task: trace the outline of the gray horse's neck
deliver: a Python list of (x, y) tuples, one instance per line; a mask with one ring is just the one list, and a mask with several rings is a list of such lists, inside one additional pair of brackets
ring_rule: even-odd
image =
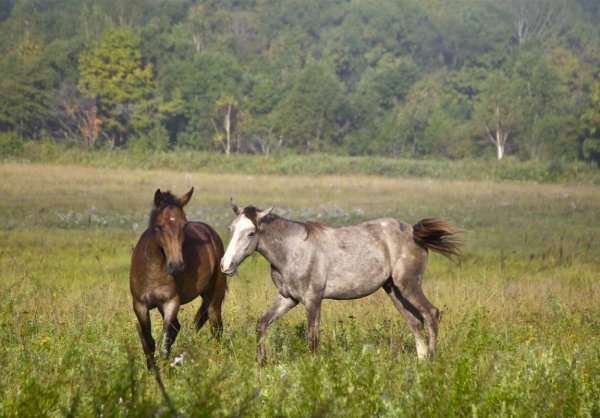
[(302, 241), (306, 236), (306, 231), (303, 225), (297, 222), (291, 221), (281, 217), (272, 215), (261, 225), (261, 237), (258, 245), (257, 250), (272, 266), (281, 271), (287, 263), (287, 258), (288, 250), (292, 241)]

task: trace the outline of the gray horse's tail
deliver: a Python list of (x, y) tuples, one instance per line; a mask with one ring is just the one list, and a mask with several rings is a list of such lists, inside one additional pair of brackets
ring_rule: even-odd
[(460, 249), (461, 240), (458, 239), (455, 234), (463, 231), (453, 227), (449, 222), (443, 219), (431, 218), (426, 218), (413, 225), (413, 235), (416, 242), (425, 248), (441, 254), (449, 258), (453, 255), (459, 257), (462, 253)]

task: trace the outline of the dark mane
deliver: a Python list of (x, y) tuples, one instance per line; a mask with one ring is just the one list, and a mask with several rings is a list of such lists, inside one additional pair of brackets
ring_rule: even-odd
[(247, 206), (242, 210), (242, 214), (247, 218), (252, 221), (252, 222), (256, 228), (258, 228), (257, 219), (257, 214), (261, 210), (253, 206)]
[(310, 221), (303, 224), (306, 232), (306, 236), (305, 240), (308, 240), (311, 234), (317, 233), (322, 231), (326, 228), (325, 227), (324, 225), (317, 221)]
[[(279, 219), (292, 223), (303, 226), (306, 232), (305, 240), (308, 240), (311, 235), (321, 231), (325, 228), (320, 222), (312, 221), (307, 222), (303, 222), (282, 218), (279, 216), (274, 214), (270, 214), (261, 222), (265, 223), (269, 223)], [(255, 227), (258, 228), (257, 219), (257, 215), (261, 210), (253, 206), (248, 206), (243, 209), (242, 213), (250, 220), (251, 220)]]
[(178, 198), (169, 191), (164, 191), (166, 192), (161, 192), (163, 199), (160, 206), (157, 207), (154, 203), (151, 210), (149, 220), (149, 228), (153, 228), (155, 226), (158, 213), (168, 206), (176, 206), (182, 208), (182, 206)]

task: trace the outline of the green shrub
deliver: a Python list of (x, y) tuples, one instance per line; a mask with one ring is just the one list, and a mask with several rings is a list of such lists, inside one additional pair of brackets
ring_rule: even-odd
[[(9, 134), (0, 137), (0, 157), (13, 156), (27, 161), (64, 164), (80, 164), (90, 166), (133, 168), (157, 168), (187, 171), (197, 170), (208, 173), (228, 173), (292, 175), (371, 175), (391, 177), (424, 178), (447, 180), (527, 181), (540, 183), (561, 182), (600, 184), (600, 170), (593, 164), (581, 162), (549, 161), (521, 161), (515, 158), (508, 157), (501, 161), (477, 159), (452, 160), (418, 160), (396, 159), (369, 156), (355, 157), (326, 154), (315, 154), (301, 155), (283, 152), (269, 156), (257, 155), (226, 155), (216, 152), (196, 151), (183, 148), (169, 149), (169, 142), (164, 128), (159, 126), (147, 135), (131, 139), (126, 149), (117, 150), (105, 148), (88, 151), (82, 148), (57, 144), (50, 140), (22, 142)], [(12, 149), (8, 155), (3, 149)]]
[(0, 158), (4, 159), (17, 156), (22, 147), (22, 142), (19, 136), (16, 132), (0, 132)]
[(163, 152), (168, 150), (169, 146), (169, 139), (167, 130), (161, 124), (157, 124), (146, 134), (141, 134), (133, 138), (129, 141), (128, 146), (135, 155), (142, 155), (149, 152)]

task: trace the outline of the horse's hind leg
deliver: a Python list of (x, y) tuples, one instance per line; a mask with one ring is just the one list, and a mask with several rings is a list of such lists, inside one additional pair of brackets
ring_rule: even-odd
[(217, 338), (221, 337), (223, 331), (222, 312), (222, 305), (227, 288), (227, 279), (225, 273), (224, 275), (219, 269), (216, 274), (216, 278), (214, 286), (214, 289), (210, 303), (208, 307), (208, 316), (212, 334)]
[(414, 336), (416, 345), (417, 355), (419, 359), (425, 358), (427, 354), (427, 344), (424, 333), (424, 322), (423, 317), (407, 300), (403, 298), (398, 288), (397, 289), (390, 278), (384, 285), (383, 288), (394, 304), (394, 305), (403, 316), (407, 322), (411, 331)]
[[(405, 308), (412, 312), (416, 311), (427, 324), (429, 337), (428, 350), (431, 357), (435, 356), (435, 349), (438, 329), (439, 311), (433, 304), (431, 304), (422, 291), (421, 282), (421, 278), (425, 267), (425, 263), (414, 266), (414, 268), (400, 268), (393, 277), (393, 284), (399, 290), (400, 300)], [(424, 353), (418, 353), (419, 358), (424, 358)]]
[(223, 327), (222, 317), (221, 313), (222, 309), (222, 305), (227, 287), (226, 276), (220, 272), (217, 272), (215, 281), (210, 291), (206, 292), (202, 294), (202, 303), (195, 317), (195, 322), (196, 330), (199, 330), (206, 322), (208, 320), (211, 326), (211, 332), (215, 338), (219, 339), (222, 335)]
[(194, 321), (196, 331), (199, 331), (204, 325), (208, 319), (208, 305), (207, 298), (203, 297), (201, 305), (198, 310), (195, 316)]

